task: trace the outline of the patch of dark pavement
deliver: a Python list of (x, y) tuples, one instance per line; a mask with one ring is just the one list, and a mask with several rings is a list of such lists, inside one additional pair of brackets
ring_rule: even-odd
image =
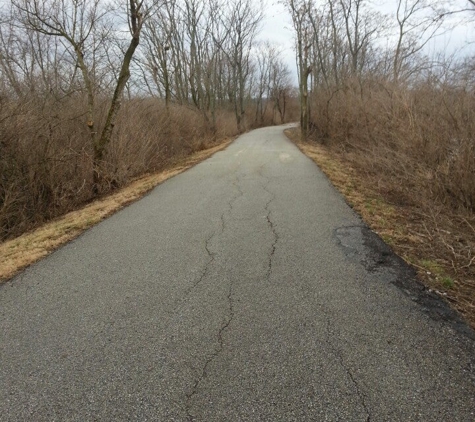
[(385, 276), (380, 278), (389, 282), (398, 288), (412, 300), (420, 305), (423, 312), (427, 313), (432, 319), (448, 323), (453, 329), (471, 339), (475, 341), (475, 332), (443, 298), (434, 291), (426, 287), (418, 280), (416, 271), (400, 257), (383, 241), (379, 235), (364, 225), (355, 225), (351, 226), (343, 226), (335, 229), (334, 234), (337, 242), (344, 251), (346, 257), (353, 261), (359, 262), (369, 273), (380, 273)]

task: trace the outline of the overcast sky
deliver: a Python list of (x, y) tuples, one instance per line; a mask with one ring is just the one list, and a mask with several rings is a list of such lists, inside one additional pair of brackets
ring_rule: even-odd
[(280, 47), (285, 61), (292, 73), (293, 77), (293, 82), (297, 85), (297, 73), (294, 48), (294, 36), (290, 16), (282, 4), (280, 4), (275, 0), (269, 0), (265, 8), (265, 17), (260, 35), (260, 39), (264, 40), (268, 40)]
[[(277, 45), (282, 49), (284, 59), (292, 73), (294, 83), (297, 84), (297, 73), (294, 49), (294, 38), (290, 16), (281, 3), (276, 0), (268, 0), (265, 9), (265, 18), (262, 25), (262, 30), (259, 38), (263, 40), (268, 40)], [(459, 54), (475, 54), (475, 24), (473, 21), (454, 25), (454, 29), (436, 38), (430, 43), (425, 50), (427, 54), (431, 54), (444, 51), (449, 55), (459, 50)], [(375, 0), (371, 3), (381, 12), (391, 16), (395, 16), (397, 4), (397, 0)], [(456, 15), (451, 19), (451, 23), (460, 20), (464, 15)], [(468, 5), (468, 1), (462, 0), (457, 0), (461, 7)], [(386, 44), (388, 40), (381, 40)]]

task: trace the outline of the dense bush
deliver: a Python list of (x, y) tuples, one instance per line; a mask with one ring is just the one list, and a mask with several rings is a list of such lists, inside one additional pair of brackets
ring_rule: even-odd
[(357, 83), (348, 82), (344, 89), (319, 91), (312, 99), (312, 117), (313, 137), (334, 147), (341, 148), (359, 169), (377, 176), (382, 189), (391, 194), (396, 203), (412, 203), (421, 204), (428, 201), (445, 205), (457, 211), (475, 212), (475, 92), (472, 88), (450, 84), (434, 84), (427, 81), (411, 86), (399, 85), (369, 77)]

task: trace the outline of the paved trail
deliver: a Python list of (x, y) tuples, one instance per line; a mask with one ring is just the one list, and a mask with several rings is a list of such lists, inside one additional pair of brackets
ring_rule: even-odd
[(452, 319), (441, 304), (422, 294), (410, 279), (411, 273), (395, 259), (344, 202), (314, 164), (285, 139), (281, 127), (256, 130), (241, 137), (224, 151), (158, 187), (148, 196), (108, 219), (0, 288), (0, 421), (475, 421), (475, 348), (468, 329)]

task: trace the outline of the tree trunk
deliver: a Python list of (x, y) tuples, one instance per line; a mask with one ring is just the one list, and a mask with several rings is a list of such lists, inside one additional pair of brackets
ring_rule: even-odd
[(106, 147), (110, 142), (117, 115), (120, 109), (122, 96), (127, 82), (130, 77), (130, 64), (134, 53), (139, 43), (139, 37), (133, 37), (127, 50), (124, 57), (116, 87), (112, 98), (110, 107), (107, 115), (106, 122), (99, 139), (94, 144), (94, 157), (93, 168), (94, 174), (93, 181), (94, 183), (93, 190), (96, 195), (99, 191), (99, 186), (101, 181), (100, 172), (100, 166), (103, 159), (104, 152)]
[(306, 68), (302, 73), (301, 88), (301, 99), (300, 97), (301, 103), (301, 141), (304, 142), (307, 140), (308, 132), (308, 124), (309, 120), (308, 115), (308, 77), (310, 73), (310, 68)]

